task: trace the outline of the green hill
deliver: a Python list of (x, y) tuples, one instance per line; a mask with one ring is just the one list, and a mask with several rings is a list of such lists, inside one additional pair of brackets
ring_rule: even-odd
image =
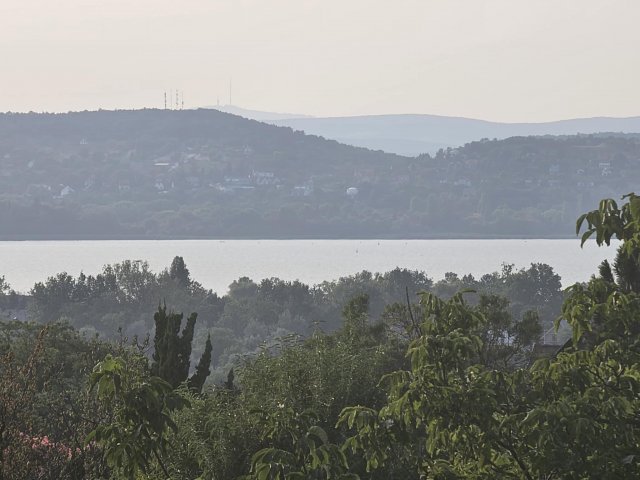
[(0, 114), (0, 237), (5, 238), (166, 238), (398, 237), (569, 236), (573, 219), (597, 199), (637, 189), (640, 179), (640, 141), (632, 136), (516, 137), (499, 141), (479, 141), (435, 154), (410, 158), (343, 145), (329, 140), (211, 110), (181, 111), (143, 110), (83, 112), (64, 114)]

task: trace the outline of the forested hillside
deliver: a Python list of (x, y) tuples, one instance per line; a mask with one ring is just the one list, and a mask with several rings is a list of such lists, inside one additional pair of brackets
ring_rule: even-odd
[(479, 140), (456, 149), (410, 158), (357, 148), (212, 110), (182, 111), (145, 110), (84, 112), (64, 114), (0, 114), (0, 237), (5, 238), (303, 238), (382, 238), (570, 236), (570, 223), (586, 206), (601, 198), (632, 190), (640, 180), (640, 140), (632, 136), (516, 137), (499, 141)]

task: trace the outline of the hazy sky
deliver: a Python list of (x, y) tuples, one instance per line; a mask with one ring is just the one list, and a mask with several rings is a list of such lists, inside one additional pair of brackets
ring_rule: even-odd
[(347, 115), (389, 113), (424, 113), (463, 116), (503, 121), (537, 121), (586, 116), (640, 116), (640, 0), (149, 0), (0, 0), (0, 111), (63, 111), (80, 109), (162, 107), (164, 90), (183, 89), (186, 108), (229, 102), (229, 78), (233, 78), (233, 103), (248, 108), (320, 115)]

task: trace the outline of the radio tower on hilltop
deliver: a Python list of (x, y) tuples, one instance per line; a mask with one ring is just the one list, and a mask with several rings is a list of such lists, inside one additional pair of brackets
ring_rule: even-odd
[(175, 110), (184, 110), (184, 92), (177, 89), (169, 89), (169, 96), (167, 96), (167, 91), (164, 92), (164, 109)]

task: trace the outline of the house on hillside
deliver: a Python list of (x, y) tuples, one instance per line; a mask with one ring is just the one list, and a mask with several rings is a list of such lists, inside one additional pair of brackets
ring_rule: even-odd
[(64, 185), (59, 194), (57, 197), (58, 198), (64, 198), (74, 193), (74, 189), (67, 185)]
[(358, 195), (359, 191), (360, 190), (356, 187), (348, 187), (346, 191), (346, 195), (350, 197), (350, 198), (354, 198)]
[(294, 186), (291, 192), (291, 196), (308, 196), (313, 193), (314, 189), (313, 181), (310, 180), (305, 183), (306, 184)]
[(454, 181), (454, 186), (460, 186), (469, 187), (471, 186), (471, 182), (469, 179), (463, 178), (459, 178)]
[(600, 162), (598, 165), (601, 171), (601, 176), (607, 176), (611, 175), (612, 171), (611, 163), (609, 162)]
[(272, 185), (279, 183), (279, 179), (278, 179), (273, 172), (265, 172), (253, 170), (250, 176), (252, 183), (259, 186)]
[(213, 185), (213, 187), (222, 192), (227, 193), (234, 193), (244, 191), (250, 191), (255, 189), (255, 187), (252, 183), (250, 177), (224, 177), (224, 182)]

